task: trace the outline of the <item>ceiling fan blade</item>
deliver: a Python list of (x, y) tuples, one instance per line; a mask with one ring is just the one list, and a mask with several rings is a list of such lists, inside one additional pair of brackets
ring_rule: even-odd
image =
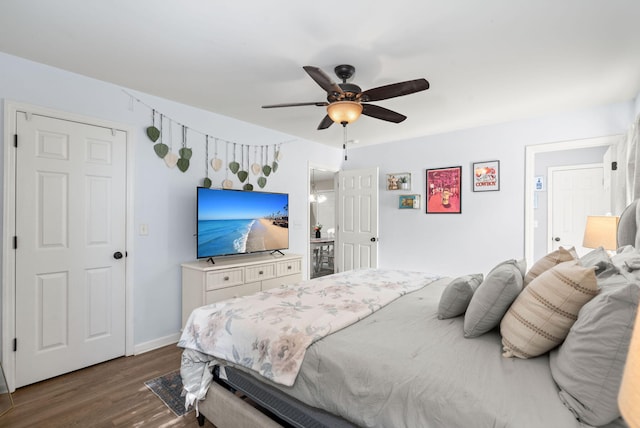
[(263, 105), (262, 108), (273, 108), (286, 107), (307, 106), (317, 106), (321, 107), (329, 105), (328, 104), (328, 102), (324, 101), (322, 102), (313, 102), (291, 103), (278, 104), (268, 105)]
[(332, 119), (327, 115), (326, 115), (320, 123), (317, 129), (320, 130), (325, 129), (332, 125), (334, 123)]
[(312, 66), (304, 66), (303, 68), (315, 82), (325, 90), (329, 94), (335, 93), (342, 94), (343, 90), (336, 83), (332, 81), (330, 77), (319, 68)]
[(401, 114), (385, 108), (376, 105), (368, 104), (362, 104), (363, 108), (362, 113), (364, 115), (383, 120), (395, 123), (403, 122), (407, 117)]
[(406, 95), (425, 90), (429, 88), (429, 82), (423, 78), (414, 80), (396, 83), (378, 87), (367, 90), (362, 93), (360, 99), (365, 102), (374, 101), (378, 101), (395, 97)]

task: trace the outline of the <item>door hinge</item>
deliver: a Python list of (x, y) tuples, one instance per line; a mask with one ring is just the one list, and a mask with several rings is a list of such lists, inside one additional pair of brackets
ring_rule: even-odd
[(18, 148), (18, 134), (14, 134), (14, 147)]
[(17, 249), (17, 244), (18, 240), (17, 242), (17, 236), (14, 236), (13, 239), (13, 248), (14, 250)]
[(617, 163), (616, 161), (612, 161), (611, 164), (611, 169), (612, 171), (616, 171), (617, 169)]
[(13, 341), (13, 351), (16, 352), (17, 352), (17, 338), (14, 338)]

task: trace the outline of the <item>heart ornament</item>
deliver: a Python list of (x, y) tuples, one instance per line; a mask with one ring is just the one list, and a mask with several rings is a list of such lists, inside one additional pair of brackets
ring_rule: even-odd
[(184, 173), (189, 167), (190, 162), (189, 159), (183, 158), (178, 159), (177, 164), (178, 169), (182, 172)]
[(169, 152), (164, 158), (164, 160), (166, 164), (169, 168), (174, 168), (177, 164), (179, 158), (175, 153), (171, 152)]
[(225, 189), (231, 189), (233, 185), (233, 182), (231, 180), (227, 179), (226, 179), (222, 181), (222, 187)]
[(260, 188), (264, 188), (267, 182), (267, 179), (264, 177), (259, 177), (257, 180), (257, 182)]
[(219, 171), (222, 167), (223, 164), (222, 159), (214, 158), (211, 161), (211, 165), (214, 171)]
[(247, 180), (248, 176), (249, 175), (247, 171), (241, 170), (243, 171), (238, 171), (237, 175), (240, 182), (243, 182)]
[(257, 163), (253, 163), (251, 166), (251, 170), (254, 175), (259, 175), (261, 171), (261, 166)]
[(163, 158), (166, 156), (169, 151), (169, 149), (167, 145), (162, 143), (159, 143), (154, 145), (154, 150), (158, 157)]
[(229, 170), (234, 174), (235, 174), (239, 171), (240, 165), (238, 162), (234, 161), (230, 163), (229, 164)]
[(146, 133), (152, 142), (156, 142), (159, 139), (160, 135), (160, 130), (154, 126), (151, 126), (146, 129)]

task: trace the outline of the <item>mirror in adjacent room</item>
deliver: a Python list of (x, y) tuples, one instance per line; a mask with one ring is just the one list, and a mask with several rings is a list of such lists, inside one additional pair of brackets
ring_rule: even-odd
[(6, 413), (13, 408), (14, 405), (11, 393), (9, 389), (1, 363), (0, 364), (0, 417)]
[(335, 272), (334, 254), (336, 227), (335, 185), (334, 181), (335, 171), (331, 171), (312, 167), (309, 171), (310, 188), (309, 201), (309, 232), (310, 236), (309, 257), (309, 265), (310, 278), (313, 278), (330, 274)]

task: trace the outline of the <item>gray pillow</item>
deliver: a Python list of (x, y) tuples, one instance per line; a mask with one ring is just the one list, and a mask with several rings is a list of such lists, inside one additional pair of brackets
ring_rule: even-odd
[(625, 281), (621, 275), (615, 275), (602, 281), (600, 294), (583, 306), (575, 322), (562, 345), (550, 353), (550, 365), (552, 377), (561, 389), (559, 395), (564, 404), (584, 423), (595, 426), (601, 426), (613, 421), (620, 416), (617, 402), (617, 398), (638, 304), (640, 289), (638, 285)]
[(473, 274), (464, 276), (454, 279), (448, 284), (443, 292), (439, 302), (438, 311), (438, 319), (446, 319), (456, 317), (461, 315), (466, 311), (470, 301), (475, 291), (483, 280), (483, 274)]
[(580, 263), (583, 267), (595, 267), (596, 269), (595, 273), (598, 278), (606, 278), (618, 272), (618, 268), (615, 267), (607, 252), (602, 246), (593, 250), (578, 259)]
[(477, 337), (498, 326), (505, 313), (523, 288), (523, 281), (524, 261), (509, 260), (501, 263), (491, 270), (473, 295), (466, 312), (463, 325), (464, 337), (469, 338)]

